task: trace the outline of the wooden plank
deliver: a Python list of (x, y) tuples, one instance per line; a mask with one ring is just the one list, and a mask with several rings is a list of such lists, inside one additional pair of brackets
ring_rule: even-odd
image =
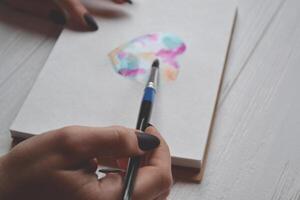
[(296, 0), (289, 0), (283, 6), (266, 32), (264, 37), (257, 46), (242, 72), (237, 79), (235, 84), (221, 106), (219, 106), (210, 149), (206, 171), (201, 185), (177, 182), (172, 190), (170, 199), (234, 199), (299, 199), (300, 189), (300, 157), (299, 132), (300, 128), (299, 111), (300, 94), (297, 89), (300, 71), (299, 65), (300, 61), (300, 12), (300, 2)]

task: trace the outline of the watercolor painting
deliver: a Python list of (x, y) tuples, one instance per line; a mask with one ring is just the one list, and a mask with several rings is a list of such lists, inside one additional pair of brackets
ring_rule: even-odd
[(147, 81), (149, 76), (152, 63), (156, 58), (160, 60), (160, 76), (162, 80), (169, 81), (175, 81), (179, 73), (180, 65), (178, 62), (178, 57), (183, 54), (186, 50), (186, 46), (182, 39), (175, 35), (170, 33), (151, 33), (136, 38), (115, 49), (108, 54), (112, 62), (115, 71), (119, 74), (125, 77), (133, 79), (143, 83)]

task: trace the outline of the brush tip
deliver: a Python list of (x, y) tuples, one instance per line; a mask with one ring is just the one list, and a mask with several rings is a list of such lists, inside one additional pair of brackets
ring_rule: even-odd
[(159, 68), (159, 60), (157, 59), (155, 59), (152, 65), (152, 67)]

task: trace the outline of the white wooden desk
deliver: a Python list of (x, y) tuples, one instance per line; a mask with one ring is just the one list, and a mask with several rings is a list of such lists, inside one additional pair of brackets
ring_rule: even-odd
[[(200, 185), (188, 183), (176, 182), (169, 199), (236, 200), (300, 200), (300, 72), (300, 0), (239, 0), (238, 5), (239, 13), (220, 98), (215, 121), (213, 128), (208, 160), (203, 181)], [(27, 95), (52, 48), (59, 33), (59, 28), (34, 18), (26, 18), (21, 14), (11, 11), (0, 5), (0, 153), (4, 154), (9, 150), (11, 142), (9, 131), (9, 127)]]

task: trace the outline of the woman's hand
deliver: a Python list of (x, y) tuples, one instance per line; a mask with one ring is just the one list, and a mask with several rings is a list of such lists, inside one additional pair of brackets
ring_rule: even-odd
[[(23, 11), (45, 18), (49, 18), (57, 24), (63, 25), (68, 24), (71, 28), (75, 29), (86, 30), (90, 30), (94, 31), (98, 29), (98, 25), (94, 19), (82, 3), (78, 0), (4, 0), (6, 3), (16, 9)], [(128, 3), (132, 3), (131, 0), (112, 0), (116, 3), (121, 4), (126, 2)]]
[(22, 200), (26, 199), (61, 200), (69, 199), (80, 200), (100, 200), (105, 199), (112, 200), (121, 198), (122, 188), (122, 175), (114, 173), (107, 174), (105, 177), (98, 180), (94, 172), (96, 168), (95, 157), (101, 164), (101, 157), (104, 160), (115, 160), (127, 158), (136, 155), (145, 157), (143, 163), (138, 172), (133, 193), (133, 199), (165, 199), (169, 193), (172, 183), (170, 154), (166, 143), (156, 129), (150, 126), (146, 131), (149, 134), (141, 133), (136, 133), (134, 130), (122, 127), (95, 128), (74, 126), (60, 129), (46, 133), (31, 138), (17, 145), (6, 155), (0, 158), (0, 200)]

